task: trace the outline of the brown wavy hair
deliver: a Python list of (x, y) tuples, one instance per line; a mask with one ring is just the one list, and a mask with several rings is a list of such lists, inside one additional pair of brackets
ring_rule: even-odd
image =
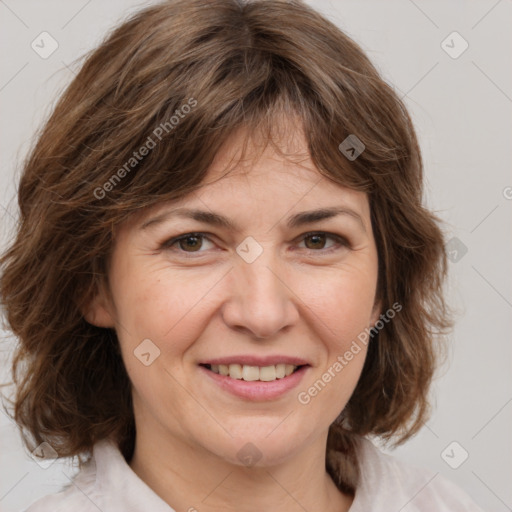
[[(356, 44), (335, 25), (300, 0), (170, 0), (140, 11), (114, 29), (96, 50), (85, 56), (82, 68), (60, 98), (25, 160), (18, 190), (19, 218), (14, 239), (1, 257), (0, 295), (8, 326), (17, 338), (12, 370), (15, 393), (12, 413), (30, 450), (46, 440), (62, 457), (88, 454), (96, 441), (113, 436), (128, 461), (133, 453), (135, 430), (130, 383), (121, 358), (115, 330), (89, 325), (82, 313), (107, 280), (109, 261), (118, 225), (159, 202), (177, 199), (200, 187), (211, 162), (225, 141), (240, 127), (267, 143), (275, 138), (275, 122), (281, 114), (298, 119), (305, 135), (312, 160), (325, 178), (368, 194), (379, 263), (377, 294), (384, 311), (397, 301), (403, 309), (371, 339), (362, 374), (351, 399), (329, 431), (326, 466), (341, 490), (352, 492), (358, 483), (356, 444), (359, 436), (374, 434), (397, 445), (416, 433), (426, 420), (429, 411), (428, 390), (437, 364), (441, 337), (453, 323), (442, 293), (447, 264), (439, 218), (422, 206), (423, 186), (422, 160), (413, 124), (403, 103)], [(352, 133), (366, 145), (363, 153), (351, 162), (338, 147)], [(150, 145), (148, 137), (157, 144), (143, 156), (141, 147)], [(331, 457), (336, 450), (345, 457)]]

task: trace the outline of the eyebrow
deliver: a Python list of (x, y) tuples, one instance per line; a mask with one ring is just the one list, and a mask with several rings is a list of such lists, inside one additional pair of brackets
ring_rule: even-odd
[[(171, 211), (168, 211), (149, 219), (141, 225), (140, 229), (144, 230), (151, 226), (159, 224), (173, 217), (187, 218), (200, 222), (227, 229), (236, 232), (240, 232), (240, 228), (228, 218), (218, 213), (196, 209), (178, 208)], [(341, 215), (347, 215), (357, 220), (366, 233), (366, 227), (361, 216), (356, 211), (346, 207), (327, 207), (295, 214), (288, 218), (287, 224), (288, 228), (295, 228), (300, 226), (314, 223), (323, 220), (332, 218)]]

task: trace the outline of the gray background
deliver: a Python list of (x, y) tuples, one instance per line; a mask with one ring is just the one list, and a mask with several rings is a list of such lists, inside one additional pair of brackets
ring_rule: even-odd
[[(312, 0), (308, 1), (354, 38), (404, 99), (412, 115), (423, 150), (427, 183), (427, 204), (448, 223), (451, 241), (450, 300), (460, 314), (452, 339), (449, 361), (433, 387), (435, 409), (431, 420), (414, 439), (393, 452), (395, 456), (443, 475), (464, 488), (485, 510), (499, 512), (512, 510), (512, 442), (511, 321), (512, 293), (510, 275), (512, 186), (510, 145), (512, 130), (512, 54), (512, 0), (446, 1), (333, 1)], [(99, 43), (106, 31), (131, 12), (152, 2), (81, 0), (0, 0), (1, 74), (0, 78), (1, 136), (0, 210), (2, 217), (1, 241), (9, 240), (17, 213), (15, 193), (21, 160), (43, 118), (49, 113), (58, 94), (74, 76), (74, 60)], [(67, 462), (57, 462), (43, 469), (23, 450), (17, 428), (2, 411), (0, 415), (0, 511), (19, 511), (40, 496), (57, 491), (75, 471)], [(58, 42), (58, 50), (43, 60), (30, 45), (45, 30)], [(13, 341), (5, 332), (0, 347), (0, 377), (6, 381)], [(455, 59), (442, 48), (448, 44), (452, 53), (462, 50), (462, 41), (452, 36), (443, 42), (455, 30), (468, 42), (469, 48)], [(456, 469), (451, 468), (461, 463), (466, 451), (470, 456)]]

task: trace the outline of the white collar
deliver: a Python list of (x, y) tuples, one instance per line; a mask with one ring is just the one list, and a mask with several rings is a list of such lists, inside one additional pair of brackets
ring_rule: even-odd
[[(437, 473), (418, 468), (404, 463), (392, 456), (383, 453), (368, 439), (361, 437), (357, 454), (361, 477), (350, 512), (366, 512), (370, 510), (400, 510), (405, 507), (409, 511), (426, 511), (447, 512), (455, 510), (482, 512), (466, 493)], [(93, 456), (75, 479), (76, 485), (69, 488), (67, 494), (85, 503), (84, 494), (95, 506), (86, 510), (102, 510), (112, 512), (138, 512), (150, 510), (152, 512), (175, 512), (173, 508), (161, 499), (130, 467), (115, 443), (110, 440), (101, 440), (94, 445)], [(191, 502), (190, 507), (199, 506)]]
[[(93, 450), (93, 456), (84, 472), (83, 481), (94, 486), (91, 498), (98, 507), (107, 506), (107, 510), (118, 511), (116, 510), (134, 511), (151, 510), (151, 512), (176, 512), (151, 489), (130, 467), (114, 441), (106, 439), (95, 443)], [(374, 458), (376, 449), (369, 440), (362, 439), (361, 449), (358, 454), (360, 465), (368, 468), (372, 473), (378, 469), (369, 461), (367, 457)], [(368, 501), (362, 498), (367, 494), (365, 476), (363, 472), (359, 488), (351, 508), (349, 512), (357, 512), (368, 509), (360, 508)], [(102, 502), (97, 504), (95, 497)], [(95, 482), (90, 481), (92, 476)]]
[(101, 504), (96, 504), (102, 510), (127, 511), (176, 512), (149, 487), (131, 468), (115, 443), (108, 439), (104, 439), (96, 443), (93, 448), (93, 457), (90, 462), (96, 467), (90, 469), (95, 472), (94, 495), (102, 500)]

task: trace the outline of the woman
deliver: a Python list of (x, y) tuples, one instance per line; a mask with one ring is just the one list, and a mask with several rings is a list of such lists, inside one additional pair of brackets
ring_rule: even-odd
[(300, 1), (172, 0), (141, 11), (115, 30), (88, 58), (59, 102), (26, 163), (19, 187), (20, 222), (16, 239), (2, 258), (1, 294), (10, 327), (21, 342), (13, 364), (17, 388), (13, 417), (23, 429), (26, 446), (47, 456), (78, 456), (81, 472), (61, 493), (42, 498), (27, 509), (31, 512), (56, 510), (247, 511), (480, 510), (464, 492), (438, 475), (407, 466), (380, 452), (367, 436), (402, 443), (418, 431), (428, 418), (427, 394), (440, 348), (437, 343), (452, 323), (441, 291), (447, 265), (439, 219), (422, 206), (422, 164), (415, 133), (406, 109), (360, 49), (334, 25)]

